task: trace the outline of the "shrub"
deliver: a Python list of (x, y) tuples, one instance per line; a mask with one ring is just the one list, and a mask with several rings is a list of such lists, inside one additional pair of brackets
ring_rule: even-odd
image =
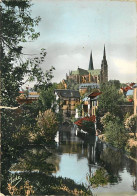
[(136, 134), (137, 122), (137, 115), (133, 115), (135, 114), (132, 115), (128, 118), (125, 120), (125, 127), (129, 132), (133, 132), (134, 134), (134, 138), (136, 138)]
[(115, 116), (109, 112), (105, 113), (105, 114), (103, 117), (102, 116), (100, 121), (104, 128), (108, 125), (106, 124), (109, 123), (111, 121), (115, 121)]
[(13, 136), (14, 144), (15, 145), (19, 145), (19, 146), (23, 145), (27, 145), (29, 142), (30, 138), (30, 134), (31, 132), (29, 127), (22, 126), (19, 131), (15, 132), (12, 136)]
[(38, 136), (39, 138), (43, 138), (46, 142), (51, 141), (53, 141), (55, 137), (57, 131), (58, 125), (58, 123), (56, 119), (55, 113), (54, 113), (50, 110), (46, 110), (46, 111), (42, 113), (43, 112), (39, 112), (39, 114), (37, 118), (37, 125), (39, 129)]
[(117, 147), (115, 148), (123, 149), (125, 146), (128, 140), (129, 136), (126, 132), (126, 131), (123, 124), (122, 126), (121, 123), (119, 119), (117, 117), (115, 121), (111, 121), (108, 123), (107, 124), (105, 127), (105, 131), (106, 141), (113, 146)]

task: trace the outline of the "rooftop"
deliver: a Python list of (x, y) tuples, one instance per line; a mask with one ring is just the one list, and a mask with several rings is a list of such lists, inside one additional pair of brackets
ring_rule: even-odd
[(94, 70), (88, 70), (89, 73), (93, 76), (100, 75), (100, 73), (101, 69), (96, 69)]
[(74, 75), (88, 75), (88, 71), (80, 68), (79, 67), (76, 71), (72, 71), (71, 74)]
[(56, 89), (55, 91), (59, 96), (69, 98), (80, 98), (80, 94), (79, 91), (67, 89)]
[(100, 88), (100, 85), (96, 83), (83, 83), (79, 85), (79, 89), (90, 87), (93, 89), (96, 88)]

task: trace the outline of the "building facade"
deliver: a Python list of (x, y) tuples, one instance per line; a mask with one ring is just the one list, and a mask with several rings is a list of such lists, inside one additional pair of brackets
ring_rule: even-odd
[(104, 45), (104, 50), (103, 59), (101, 65), (101, 69), (94, 69), (93, 62), (92, 53), (91, 51), (90, 57), (88, 70), (82, 69), (78, 67), (78, 69), (74, 71), (70, 71), (68, 76), (66, 73), (66, 80), (63, 80), (63, 82), (68, 80), (70, 79), (79, 84), (84, 83), (98, 83), (98, 84), (107, 82), (108, 80), (108, 66), (106, 58), (106, 54), (105, 47)]
[(65, 118), (74, 117), (76, 113), (76, 106), (80, 101), (80, 95), (79, 91), (71, 90), (58, 89), (56, 90), (55, 91), (57, 106), (56, 112), (58, 113), (59, 111), (62, 112), (62, 113)]

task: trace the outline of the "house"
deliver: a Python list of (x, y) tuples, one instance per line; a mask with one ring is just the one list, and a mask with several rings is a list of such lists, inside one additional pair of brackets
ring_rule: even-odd
[(29, 104), (33, 102), (33, 101), (37, 101), (39, 97), (39, 93), (35, 92), (29, 92), (28, 90), (27, 94), (25, 91), (21, 91), (19, 92), (20, 94), (16, 99), (19, 104), (25, 104), (23, 103)]
[(82, 101), (83, 101), (82, 108), (82, 116), (89, 116), (96, 115), (96, 110), (98, 106), (98, 99), (99, 95), (103, 92), (96, 91), (94, 92), (93, 92), (86, 96)]
[(100, 85), (96, 83), (82, 83), (84, 84), (80, 84), (79, 87), (79, 91), (82, 96), (84, 94), (88, 91), (93, 91), (95, 89), (99, 89), (100, 87)]
[(80, 102), (80, 95), (79, 91), (72, 90), (68, 89), (56, 89), (55, 92), (56, 99), (57, 105), (56, 112), (58, 113), (60, 110), (63, 114), (64, 118), (74, 117), (76, 113), (76, 109), (75, 109), (77, 104)]
[(98, 98), (101, 93), (102, 95), (102, 92), (96, 91), (94, 92), (91, 93), (91, 95), (90, 93), (88, 97), (90, 98), (90, 115), (96, 115), (96, 111), (98, 106)]

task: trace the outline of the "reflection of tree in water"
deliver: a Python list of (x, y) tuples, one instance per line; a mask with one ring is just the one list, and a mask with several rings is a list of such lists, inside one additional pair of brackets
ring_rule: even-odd
[(134, 176), (133, 184), (133, 188), (136, 192), (137, 190), (137, 162), (131, 159), (127, 158), (126, 163), (126, 167), (128, 172), (133, 176)]
[(47, 174), (48, 173), (52, 173), (53, 168), (52, 164), (48, 163), (47, 162), (47, 158), (52, 155), (51, 154), (48, 150), (45, 149), (35, 148), (30, 150), (29, 150), (25, 152), (23, 156), (20, 159), (19, 157), (18, 163), (12, 166), (11, 169), (11, 170), (18, 171), (16, 170), (23, 171), (31, 171), (36, 170), (40, 172), (43, 172)]
[(10, 173), (9, 169), (10, 170), (11, 165), (17, 161), (17, 157), (21, 157), (19, 156), (24, 153), (24, 149), (20, 150), (20, 147), (15, 148), (17, 149), (11, 148), (9, 147), (11, 146), (4, 146), (3, 144), (2, 148), (3, 146), (2, 150), (3, 154), (2, 155), (2, 181), (1, 192), (4, 193), (5, 189), (6, 189), (8, 180), (9, 180)]
[(101, 162), (102, 160), (102, 165), (107, 171), (111, 177), (110, 180), (111, 183), (115, 183), (121, 181), (121, 177), (119, 176), (119, 172), (122, 171), (123, 171), (125, 164), (125, 159), (122, 153), (119, 151), (113, 149), (107, 148), (105, 148), (102, 152), (100, 156)]
[[(77, 188), (77, 195), (81, 195), (82, 194), (78, 191), (84, 190), (82, 191), (88, 191), (81, 185), (77, 185), (73, 180), (60, 178), (53, 177), (51, 174), (53, 170), (54, 169), (52, 163), (51, 165), (47, 159), (51, 154), (51, 153), (44, 148), (35, 148), (28, 150), (19, 158), (17, 163), (12, 165), (13, 166), (9, 169), (12, 171), (12, 175), (11, 173), (7, 173), (6, 181), (4, 186), (3, 189), (3, 193), (9, 195), (7, 187), (9, 187), (9, 191), (13, 190), (10, 188), (14, 188), (16, 194), (17, 192), (19, 196), (20, 194), (24, 195), (24, 188), (29, 181), (29, 189), (33, 190), (35, 195), (41, 195), (46, 194), (48, 195), (53, 194), (58, 195), (62, 194), (67, 195), (75, 191), (73, 190)], [(59, 167), (59, 163), (60, 159), (59, 158), (54, 162), (56, 166), (58, 169)], [(14, 182), (13, 183), (11, 179), (15, 180), (15, 178), (19, 179), (19, 183), (18, 183), (15, 188), (14, 186), (18, 180)]]
[[(2, 173), (4, 177), (2, 181), (2, 192), (6, 194), (9, 194), (5, 191), (7, 191), (7, 183), (11, 181), (9, 180), (11, 176), (10, 170), (13, 171), (32, 172), (30, 171), (44, 172), (45, 174), (49, 173), (48, 174), (52, 172), (53, 168), (54, 167), (50, 164), (46, 162), (47, 156), (48, 158), (51, 154), (50, 152), (43, 147), (37, 148), (39, 147), (32, 149), (27, 149), (23, 151), (22, 149), (14, 149), (13, 157), (11, 156), (8, 156), (8, 154), (4, 153), (3, 156)], [(27, 180), (22, 184), (23, 187)], [(10, 153), (12, 154), (12, 150)]]
[(100, 187), (98, 186), (103, 186), (107, 185), (110, 181), (110, 177), (107, 172), (104, 168), (100, 168), (96, 170), (93, 174), (88, 177), (88, 181), (93, 188)]

